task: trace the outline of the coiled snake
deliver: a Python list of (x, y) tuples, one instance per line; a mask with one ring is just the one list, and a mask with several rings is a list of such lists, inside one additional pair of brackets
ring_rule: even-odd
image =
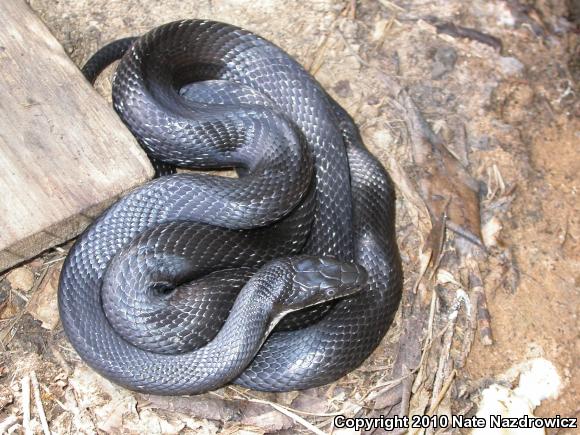
[[(100, 216), (77, 240), (67, 256), (61, 275), (57, 300), (65, 333), (82, 359), (102, 375), (130, 389), (160, 394), (195, 394), (232, 382), (258, 390), (283, 391), (313, 387), (334, 381), (361, 364), (378, 345), (392, 321), (401, 296), (402, 274), (395, 234), (394, 188), (382, 165), (366, 150), (351, 118), (299, 64), (278, 47), (256, 35), (228, 24), (199, 20), (186, 20), (163, 25), (138, 38), (122, 39), (103, 48), (82, 69), (91, 82), (112, 61), (121, 57), (113, 81), (113, 107), (147, 152), (161, 176), (129, 193)], [(176, 166), (200, 169), (237, 168), (238, 178), (187, 172), (173, 173)]]

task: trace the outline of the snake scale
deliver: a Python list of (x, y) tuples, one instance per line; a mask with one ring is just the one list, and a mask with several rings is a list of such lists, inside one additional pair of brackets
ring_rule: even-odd
[[(130, 192), (101, 215), (74, 243), (62, 269), (58, 294), (59, 310), (66, 335), (83, 360), (101, 375), (129, 389), (158, 394), (198, 394), (231, 382), (262, 391), (285, 391), (308, 388), (332, 382), (360, 365), (378, 345), (391, 323), (401, 298), (402, 272), (395, 234), (395, 197), (392, 182), (380, 163), (367, 151), (351, 118), (296, 61), (275, 45), (250, 32), (228, 24), (204, 20), (184, 20), (159, 26), (139, 38), (125, 38), (101, 48), (82, 69), (91, 83), (112, 60), (120, 59), (113, 80), (113, 107), (149, 155), (160, 176)], [(176, 167), (199, 169), (236, 168), (238, 177), (224, 177), (196, 171), (176, 171)]]

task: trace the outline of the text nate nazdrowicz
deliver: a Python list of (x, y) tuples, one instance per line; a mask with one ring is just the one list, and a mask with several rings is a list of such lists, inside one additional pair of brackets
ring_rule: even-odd
[(577, 418), (566, 418), (559, 415), (547, 418), (539, 418), (526, 416), (513, 418), (505, 417), (498, 415), (492, 415), (487, 418), (474, 416), (468, 417), (457, 415), (448, 416), (444, 415), (416, 415), (411, 417), (403, 416), (384, 417), (384, 416), (369, 418), (362, 417), (350, 418), (343, 415), (334, 416), (334, 428), (345, 428), (368, 431), (374, 429), (381, 428), (387, 430), (417, 428), (577, 428)]

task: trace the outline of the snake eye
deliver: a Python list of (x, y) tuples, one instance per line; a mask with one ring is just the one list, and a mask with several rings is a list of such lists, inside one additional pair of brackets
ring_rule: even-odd
[(326, 290), (326, 296), (330, 297), (334, 297), (336, 293), (336, 290), (334, 288), (330, 288)]

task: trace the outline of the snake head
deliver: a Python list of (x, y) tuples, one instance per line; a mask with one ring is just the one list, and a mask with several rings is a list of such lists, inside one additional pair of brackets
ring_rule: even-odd
[(292, 281), (290, 286), (285, 291), (283, 303), (286, 312), (295, 311), (310, 306), (326, 302), (351, 295), (359, 291), (366, 282), (367, 278), (367, 272), (363, 267), (353, 263), (343, 262), (331, 257), (298, 256), (290, 259), (290, 265)]

